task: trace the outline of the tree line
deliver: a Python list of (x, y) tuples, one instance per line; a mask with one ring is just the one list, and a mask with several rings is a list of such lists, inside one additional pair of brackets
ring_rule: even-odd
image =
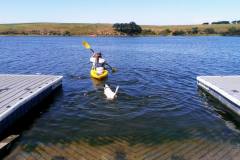
[(235, 21), (230, 22), (232, 21), (218, 21), (210, 23), (208, 22), (203, 23), (203, 25), (216, 24), (240, 24), (240, 20), (233, 20)]
[[(237, 27), (224, 28), (224, 30), (216, 30), (212, 27), (192, 27), (191, 29), (187, 28), (183, 29), (177, 29), (173, 30), (169, 29), (166, 29), (159, 31), (148, 29), (142, 29), (141, 26), (137, 25), (135, 22), (131, 22), (129, 23), (116, 23), (112, 26), (115, 31), (121, 35), (131, 35), (129, 36), (138, 35), (154, 35), (171, 36), (169, 35), (176, 36), (196, 35), (232, 35), (230, 36), (238, 35), (239, 37), (240, 33), (240, 29), (236, 28)], [(212, 24), (229, 24), (229, 22), (227, 21), (221, 21), (217, 22), (213, 22)], [(235, 21), (232, 23), (240, 24), (240, 21)], [(203, 24), (206, 25), (206, 23)]]

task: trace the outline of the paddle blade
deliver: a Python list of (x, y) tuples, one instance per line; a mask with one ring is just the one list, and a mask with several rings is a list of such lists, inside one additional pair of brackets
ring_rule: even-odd
[(87, 49), (91, 49), (91, 47), (89, 43), (85, 41), (82, 42), (82, 43), (85, 48)]
[(113, 73), (118, 71), (117, 70), (117, 69), (113, 67), (112, 70)]

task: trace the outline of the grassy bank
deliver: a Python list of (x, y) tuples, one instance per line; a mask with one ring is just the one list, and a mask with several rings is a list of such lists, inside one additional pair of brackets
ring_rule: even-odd
[[(0, 35), (61, 35), (65, 36), (74, 35), (104, 35), (108, 36), (121, 35), (112, 29), (112, 24), (95, 24), (73, 23), (24, 23), (22, 24), (0, 24)], [(233, 27), (240, 31), (240, 24), (216, 24), (214, 25), (190, 25), (168, 26), (161, 26), (145, 25), (141, 26), (143, 30), (142, 35), (199, 35), (221, 35), (229, 31), (229, 29)]]
[(191, 28), (196, 28), (196, 27), (198, 28), (200, 32), (202, 32), (206, 29), (209, 28), (213, 28), (216, 32), (221, 33), (228, 31), (229, 28), (235, 27), (239, 29), (240, 29), (240, 24), (213, 24), (209, 25), (184, 25), (168, 26), (143, 26), (144, 29), (151, 29), (157, 32), (160, 32), (166, 29), (169, 29), (173, 31), (180, 30), (186, 31), (190, 31), (193, 29)]
[(16, 34), (31, 35), (63, 35), (69, 32), (70, 35), (90, 35), (94, 34), (101, 35), (112, 35), (114, 32), (112, 28), (112, 24), (76, 24), (78, 23), (73, 24), (67, 23), (25, 23), (23, 24), (0, 24), (0, 34), (3, 35), (7, 35), (11, 34), (12, 35)]

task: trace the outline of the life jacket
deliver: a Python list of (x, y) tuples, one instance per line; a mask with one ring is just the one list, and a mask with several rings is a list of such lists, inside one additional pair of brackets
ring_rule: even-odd
[(90, 60), (90, 62), (94, 63), (93, 64), (94, 69), (95, 68), (100, 67), (104, 67), (105, 59), (101, 58), (100, 57), (98, 62), (96, 62), (96, 58), (95, 57), (91, 57)]

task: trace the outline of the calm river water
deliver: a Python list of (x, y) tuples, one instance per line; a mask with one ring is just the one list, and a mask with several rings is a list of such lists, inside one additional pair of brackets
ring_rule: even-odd
[[(198, 89), (196, 83), (196, 76), (203, 75), (235, 75), (240, 74), (239, 62), (240, 58), (240, 38), (236, 37), (217, 37), (122, 37), (118, 38), (108, 37), (91, 38), (87, 37), (0, 37), (0, 73), (23, 74), (55, 74), (64, 76), (63, 87), (50, 101), (42, 104), (42, 110), (22, 122), (20, 131), (22, 135), (6, 159), (38, 159), (42, 158), (49, 159), (93, 159), (97, 158), (102, 159), (149, 159), (154, 158), (159, 159), (163, 156), (175, 158), (190, 159), (200, 152), (196, 147), (201, 145), (212, 146), (222, 146), (230, 150), (229, 154), (238, 153), (240, 141), (239, 123), (221, 109), (223, 106)], [(90, 66), (89, 61), (90, 52), (84, 49), (80, 43), (84, 40), (88, 41), (96, 51), (101, 51), (109, 64), (117, 68), (117, 72), (109, 75), (108, 79), (104, 82), (92, 80), (89, 75)], [(115, 101), (106, 101), (103, 91), (103, 83), (108, 83), (112, 87), (120, 86), (118, 97)], [(189, 156), (188, 151), (192, 149), (196, 152)], [(191, 146), (188, 150), (184, 144)], [(167, 151), (160, 153), (162, 151), (161, 147)], [(202, 146), (201, 152), (206, 147)]]

